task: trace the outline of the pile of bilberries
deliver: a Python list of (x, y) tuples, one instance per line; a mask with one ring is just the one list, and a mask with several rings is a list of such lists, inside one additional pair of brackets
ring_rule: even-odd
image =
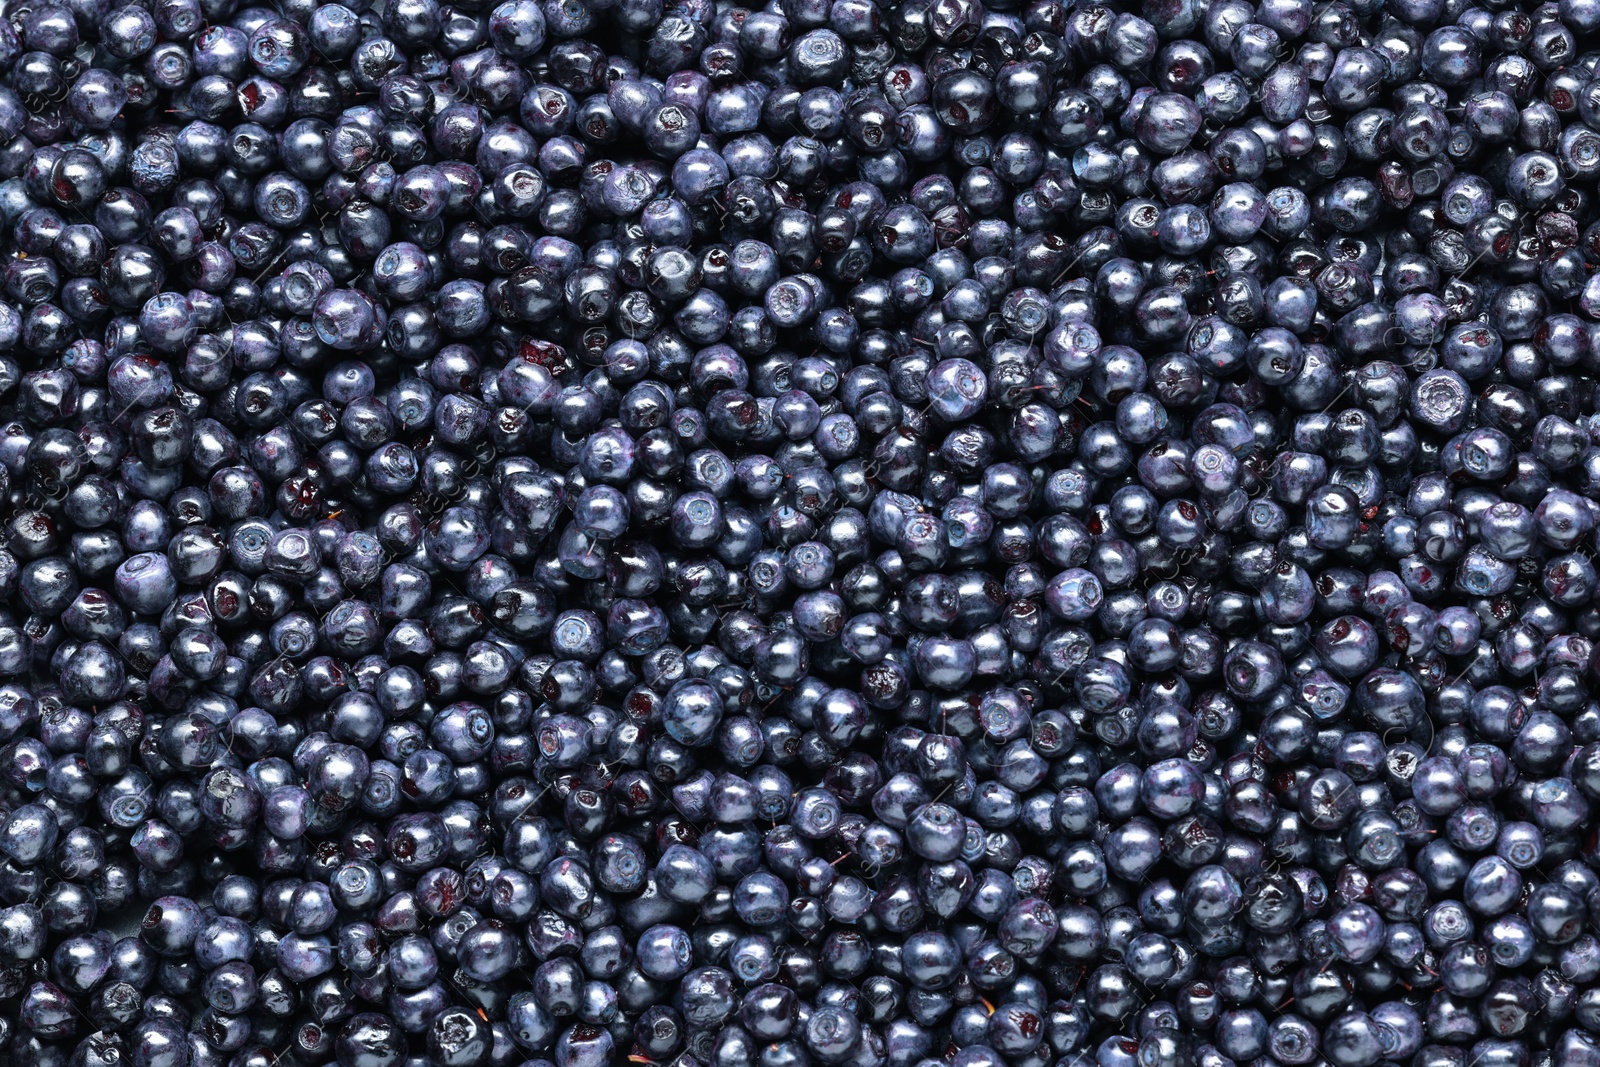
[(1600, 0), (1116, 0), (458, 0), (273, 0), (9, 0), (0, 30), (0, 1062), (40, 1067), (1600, 1067), (1600, 712), (1591, 660), (1600, 637)]

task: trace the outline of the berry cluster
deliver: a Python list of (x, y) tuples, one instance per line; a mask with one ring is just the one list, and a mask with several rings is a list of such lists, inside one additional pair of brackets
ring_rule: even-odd
[(10, 0), (0, 30), (0, 1062), (43, 1067), (1600, 1067), (1600, 714), (1591, 662), (1600, 633), (1600, 1), (1404, 0), (932, 0), (420, 0)]

